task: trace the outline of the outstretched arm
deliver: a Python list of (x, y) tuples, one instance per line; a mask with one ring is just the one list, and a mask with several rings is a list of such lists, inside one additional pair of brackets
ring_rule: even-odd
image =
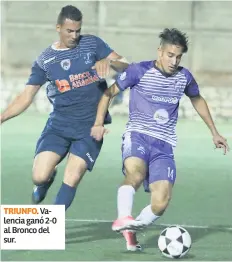
[(115, 77), (117, 73), (121, 72), (128, 67), (128, 63), (125, 58), (124, 58), (113, 50), (113, 49), (109, 47), (109, 45), (100, 38), (96, 36), (96, 62), (92, 69), (96, 70), (97, 73), (100, 78), (110, 78)]
[(95, 65), (91, 68), (96, 70), (98, 74), (101, 78), (111, 77), (115, 77), (117, 74), (118, 73), (123, 72), (128, 66), (129, 65), (126, 59), (115, 52), (112, 52), (110, 55), (105, 58), (98, 61), (95, 64)]
[(40, 87), (40, 85), (35, 85), (37, 86), (31, 85), (27, 85), (23, 92), (16, 97), (8, 106), (1, 115), (1, 123), (2, 123), (20, 114), (26, 110), (31, 104), (34, 98)]
[(229, 151), (229, 147), (227, 143), (227, 140), (219, 134), (216, 128), (213, 120), (211, 115), (207, 104), (204, 98), (200, 95), (194, 97), (190, 97), (191, 102), (193, 106), (197, 112), (206, 124), (210, 130), (212, 134), (213, 138), (213, 141), (217, 149), (218, 148), (222, 148), (225, 154)]
[(112, 52), (107, 58), (109, 61), (111, 68), (115, 70), (117, 72), (122, 72), (127, 68), (129, 64), (127, 60), (123, 57), (119, 55), (115, 52)]
[(97, 140), (101, 141), (104, 135), (104, 134), (108, 132), (104, 127), (104, 121), (111, 99), (121, 91), (119, 90), (123, 91), (128, 88), (133, 88), (139, 81), (139, 73), (140, 73), (138, 64), (130, 64), (124, 72), (118, 76), (115, 83), (105, 91), (98, 105), (98, 107), (96, 119), (94, 125), (91, 130), (91, 136), (92, 136)]
[(99, 141), (102, 140), (103, 137), (106, 132), (107, 134), (107, 130), (104, 127), (104, 120), (111, 101), (113, 97), (117, 95), (120, 91), (116, 84), (113, 84), (112, 86), (107, 89), (106, 90), (103, 95), (99, 103), (97, 112), (96, 119), (94, 125), (91, 130), (91, 136), (95, 138), (95, 139)]

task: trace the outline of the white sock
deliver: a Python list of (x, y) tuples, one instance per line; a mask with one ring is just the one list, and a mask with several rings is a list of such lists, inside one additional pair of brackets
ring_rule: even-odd
[(133, 203), (134, 198), (135, 190), (132, 186), (128, 185), (123, 185), (118, 189), (117, 202), (118, 214), (118, 218), (129, 216), (131, 216), (132, 211)]
[(156, 220), (160, 218), (161, 217), (156, 215), (152, 212), (151, 205), (149, 205), (144, 208), (136, 219), (137, 220), (139, 220), (143, 222), (144, 224), (149, 225), (156, 221)]

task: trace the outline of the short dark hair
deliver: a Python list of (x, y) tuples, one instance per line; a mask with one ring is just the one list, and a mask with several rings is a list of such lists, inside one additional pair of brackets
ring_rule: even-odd
[(69, 19), (75, 21), (81, 21), (82, 19), (82, 14), (80, 10), (74, 6), (70, 5), (66, 5), (68, 6), (63, 7), (60, 12), (57, 20), (57, 24), (61, 24), (62, 25), (66, 19)]
[(167, 44), (178, 45), (183, 47), (183, 51), (185, 54), (188, 50), (188, 38), (186, 34), (180, 31), (175, 28), (170, 29), (166, 28), (159, 34), (159, 37), (161, 40), (160, 44), (162, 45)]

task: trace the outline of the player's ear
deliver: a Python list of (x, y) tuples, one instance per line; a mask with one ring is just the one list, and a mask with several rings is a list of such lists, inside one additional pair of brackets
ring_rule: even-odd
[(157, 50), (158, 56), (159, 57), (163, 56), (162, 55), (162, 47), (160, 45)]
[(59, 25), (58, 23), (56, 26), (56, 30), (59, 34), (60, 33), (61, 27), (60, 23)]

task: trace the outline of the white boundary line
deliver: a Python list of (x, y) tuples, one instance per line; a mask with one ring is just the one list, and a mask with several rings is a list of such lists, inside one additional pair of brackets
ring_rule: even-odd
[[(185, 228), (190, 228), (207, 229), (222, 229), (228, 231), (232, 231), (232, 227), (224, 227), (214, 226), (210, 226), (204, 225), (206, 226), (196, 225), (189, 225), (183, 224), (179, 226), (181, 226)], [(66, 222), (85, 222), (102, 223), (110, 223), (114, 222), (112, 220), (96, 219), (82, 219), (68, 218), (67, 217)], [(171, 226), (176, 224), (157, 224), (157, 226), (161, 226), (166, 227)]]

